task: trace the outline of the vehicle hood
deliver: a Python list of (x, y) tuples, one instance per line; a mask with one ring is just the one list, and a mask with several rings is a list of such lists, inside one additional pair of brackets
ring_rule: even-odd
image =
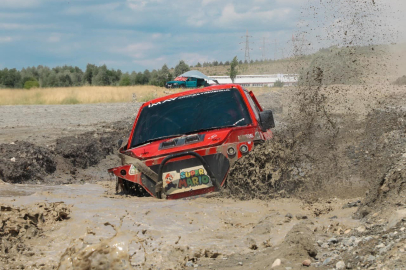
[[(127, 150), (126, 153), (130, 152), (138, 158), (141, 159), (148, 159), (180, 152), (188, 151), (197, 149), (210, 147), (221, 144), (228, 138), (233, 128), (225, 128), (221, 129), (208, 131), (196, 133), (168, 139), (159, 140), (143, 145)], [(199, 142), (187, 143), (170, 147), (163, 148), (162, 145), (163, 142), (168, 142), (172, 140), (181, 139), (185, 137), (192, 136), (196, 135), (196, 134), (200, 135), (201, 139)]]

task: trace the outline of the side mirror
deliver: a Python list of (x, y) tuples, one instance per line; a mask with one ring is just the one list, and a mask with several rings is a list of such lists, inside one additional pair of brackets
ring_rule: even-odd
[(123, 139), (119, 139), (117, 143), (119, 150), (123, 142)]
[(260, 112), (260, 124), (262, 128), (263, 131), (270, 129), (275, 127), (275, 124), (273, 114), (271, 110), (268, 110)]

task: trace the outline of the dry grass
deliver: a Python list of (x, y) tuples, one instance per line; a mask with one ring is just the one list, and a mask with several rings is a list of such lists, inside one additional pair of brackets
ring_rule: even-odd
[[(134, 93), (136, 96), (138, 102), (145, 102), (155, 98), (182, 91), (181, 89), (169, 89), (153, 86), (141, 86), (119, 87), (113, 87), (107, 86), (103, 87), (91, 86), (87, 86), (83, 87), (57, 88), (45, 88), (25, 90), (26, 89), (0, 89), (0, 105), (35, 105), (42, 104), (46, 105), (51, 104), (77, 104), (100, 103), (132, 102)], [(250, 88), (256, 95), (277, 90), (276, 88), (261, 87), (263, 88)]]
[[(22, 105), (45, 104), (58, 104), (103, 103), (131, 102), (133, 98), (133, 94), (137, 96), (137, 101), (145, 102), (156, 97), (167, 95), (168, 91), (164, 88), (152, 86), (113, 87), (107, 86), (105, 87), (89, 86), (83, 87), (55, 88), (29, 89), (31, 90), (18, 89), (0, 89), (0, 105)], [(175, 92), (173, 89), (171, 92)]]

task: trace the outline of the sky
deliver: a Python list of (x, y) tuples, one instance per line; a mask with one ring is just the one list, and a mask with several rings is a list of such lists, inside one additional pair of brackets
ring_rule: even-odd
[[(231, 61), (234, 56), (244, 60), (245, 36), (248, 30), (250, 38), (251, 59), (261, 59), (264, 51), (266, 58), (287, 56), (293, 47), (292, 37), (296, 37), (295, 43), (302, 39), (304, 43), (309, 44), (309, 51), (327, 45), (315, 41), (321, 31), (329, 31), (319, 25), (333, 25), (337, 18), (317, 14), (309, 7), (333, 0), (171, 0), (0, 0), (0, 68), (21, 68), (29, 66), (45, 65), (52, 67), (64, 65), (71, 65), (85, 68), (88, 63), (103, 65), (124, 71), (142, 71), (146, 69), (160, 69), (164, 63), (173, 68), (182, 59), (190, 65), (207, 61)], [(391, 5), (392, 11), (405, 8), (405, 0), (373, 0)], [(391, 24), (406, 25), (406, 19), (396, 20), (390, 14)], [(318, 11), (323, 13), (326, 8), (320, 5)], [(317, 31), (312, 28), (318, 24)], [(275, 40), (277, 44), (275, 51)]]

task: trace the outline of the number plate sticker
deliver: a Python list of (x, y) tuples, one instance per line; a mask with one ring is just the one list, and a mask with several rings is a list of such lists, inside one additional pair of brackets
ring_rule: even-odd
[(211, 180), (203, 166), (192, 167), (180, 170), (180, 172), (173, 171), (169, 172), (163, 172), (163, 185), (166, 195), (179, 193), (211, 187), (212, 183)]

